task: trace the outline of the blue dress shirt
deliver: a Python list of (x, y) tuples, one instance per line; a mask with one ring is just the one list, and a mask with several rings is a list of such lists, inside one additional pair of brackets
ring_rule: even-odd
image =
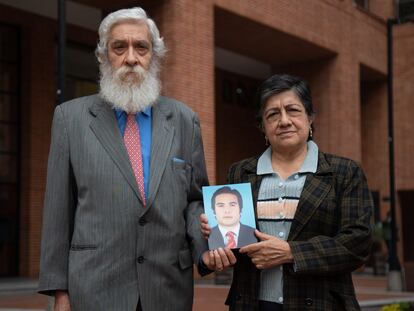
[[(148, 200), (148, 190), (150, 175), (150, 161), (151, 151), (152, 129), (152, 109), (153, 108), (149, 107), (142, 112), (136, 114), (136, 122), (138, 123), (140, 134), (140, 141), (141, 147), (143, 168), (144, 174), (144, 183), (145, 195)], [(115, 113), (118, 125), (118, 126), (123, 137), (124, 135), (126, 125), (127, 115), (123, 110), (115, 109)]]

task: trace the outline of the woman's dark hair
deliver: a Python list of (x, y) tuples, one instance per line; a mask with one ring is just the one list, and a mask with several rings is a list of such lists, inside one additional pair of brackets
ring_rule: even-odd
[(285, 74), (277, 74), (272, 76), (263, 82), (259, 89), (259, 110), (257, 116), (258, 125), (262, 130), (262, 117), (264, 110), (264, 108), (269, 98), (280, 93), (287, 91), (293, 91), (299, 98), (304, 107), (306, 112), (309, 117), (313, 117), (314, 113), (311, 94), (310, 89), (307, 82), (303, 79), (291, 75)]

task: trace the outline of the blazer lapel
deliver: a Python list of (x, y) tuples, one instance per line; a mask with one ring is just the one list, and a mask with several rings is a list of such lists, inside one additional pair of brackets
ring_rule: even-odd
[(332, 186), (332, 182), (333, 176), (329, 164), (324, 157), (323, 153), (319, 152), (318, 159), (318, 171), (314, 174), (308, 174), (304, 186), (294, 218), (288, 239), (289, 240), (295, 240), (298, 235), (304, 227), (329, 192)]
[(142, 202), (136, 181), (126, 148), (125, 147), (122, 136), (119, 130), (114, 112), (109, 105), (100, 100), (94, 103), (90, 108), (90, 112), (94, 117), (90, 124), (91, 129), (106, 151), (119, 169), (126, 180), (133, 190), (135, 194), (139, 199)]
[(172, 114), (171, 107), (160, 99), (153, 107), (152, 134), (151, 158), (150, 165), (150, 172), (149, 190), (147, 203), (147, 207), (150, 207), (154, 200), (163, 174), (166, 166), (167, 161), (169, 158), (171, 148), (174, 135), (174, 128), (170, 121)]

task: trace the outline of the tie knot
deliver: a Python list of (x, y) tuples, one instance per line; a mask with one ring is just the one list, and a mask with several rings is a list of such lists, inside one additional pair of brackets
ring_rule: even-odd
[(226, 234), (226, 237), (231, 238), (229, 237), (234, 238), (235, 234), (234, 232), (230, 231), (229, 230)]

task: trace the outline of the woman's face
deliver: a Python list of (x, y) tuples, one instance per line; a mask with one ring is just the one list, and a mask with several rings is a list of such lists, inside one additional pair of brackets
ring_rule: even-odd
[(293, 151), (306, 145), (312, 120), (307, 114), (305, 108), (296, 94), (291, 90), (280, 93), (269, 98), (265, 105), (262, 117), (264, 132), (269, 141), (274, 151), (279, 152), (288, 152)]

